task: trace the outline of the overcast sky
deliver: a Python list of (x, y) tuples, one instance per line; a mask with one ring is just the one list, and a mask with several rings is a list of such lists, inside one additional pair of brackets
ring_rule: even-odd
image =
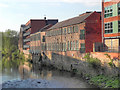
[(0, 0), (0, 31), (4, 31), (8, 29), (10, 29), (14, 30), (19, 31), (20, 27), (21, 24), (25, 24), (30, 19), (43, 19), (46, 14), (47, 19), (59, 19), (59, 21), (65, 20), (79, 15), (87, 11), (101, 11), (101, 4), (100, 0)]

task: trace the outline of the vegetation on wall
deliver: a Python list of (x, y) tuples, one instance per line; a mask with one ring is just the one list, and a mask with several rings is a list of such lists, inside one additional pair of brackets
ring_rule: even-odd
[(110, 65), (108, 66), (115, 67), (115, 64), (112, 62), (114, 61), (111, 57), (111, 56), (107, 54), (103, 54), (107, 56), (108, 59), (109, 57), (110, 62), (108, 64)]
[(96, 85), (100, 87), (107, 88), (120, 88), (120, 78), (118, 77), (113, 77), (101, 75), (97, 75), (99, 76), (95, 76), (90, 79), (90, 83), (94, 83), (92, 84)]
[[(106, 88), (120, 88), (120, 80), (119, 75), (117, 76), (107, 76), (103, 73), (100, 74), (96, 76), (93, 76), (89, 75), (89, 74), (84, 77), (90, 78), (89, 79), (89, 81), (90, 83), (95, 85), (99, 87)], [(101, 63), (99, 59), (95, 58), (94, 58), (88, 53), (87, 53), (84, 58), (85, 58), (87, 63), (89, 63), (89, 65), (93, 67), (93, 68), (97, 70), (98, 68), (100, 69), (104, 68), (101, 66)], [(106, 54), (104, 55), (108, 56), (106, 57), (110, 59), (110, 62), (108, 63), (112, 69), (113, 67), (114, 69), (115, 65), (113, 62), (114, 61), (111, 57), (110, 55)], [(102, 68), (99, 68), (100, 66)]]
[(97, 68), (101, 67), (101, 61), (97, 58), (93, 58), (92, 55), (91, 57), (89, 53), (87, 53), (84, 58), (86, 59), (86, 62), (88, 62), (90, 66), (94, 67), (92, 68)]
[(2, 32), (2, 42), (1, 40), (2, 44), (2, 66), (5, 67), (9, 67), (13, 65), (11, 64), (15, 64), (16, 66), (25, 61), (23, 60), (25, 59), (22, 52), (21, 54), (18, 49), (18, 33), (15, 31), (11, 30), (7, 30), (4, 32)]

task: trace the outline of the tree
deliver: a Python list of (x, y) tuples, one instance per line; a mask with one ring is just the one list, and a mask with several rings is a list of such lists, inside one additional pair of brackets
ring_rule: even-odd
[(2, 61), (4, 65), (6, 64), (7, 66), (8, 61), (13, 62), (18, 64), (21, 62), (19, 61), (24, 61), (24, 56), (21, 55), (18, 48), (18, 33), (16, 31), (8, 29), (9, 30), (7, 30), (4, 32), (2, 32), (2, 59), (3, 57)]

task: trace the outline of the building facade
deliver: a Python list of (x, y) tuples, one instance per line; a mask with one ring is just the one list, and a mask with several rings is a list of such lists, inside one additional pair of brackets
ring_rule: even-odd
[(21, 27), (19, 37), (19, 43), (18, 47), (19, 45), (19, 50), (22, 51), (24, 52), (22, 53), (29, 54), (30, 48), (30, 42), (31, 40), (30, 35), (37, 32), (41, 29), (45, 28), (46, 27), (50, 27), (58, 22), (58, 20), (56, 19), (47, 19), (49, 20), (43, 19), (32, 19), (28, 21), (25, 25), (21, 25)]
[(112, 52), (120, 52), (120, 0), (103, 0), (102, 8), (103, 10), (102, 9), (103, 15), (102, 13), (103, 17), (102, 15), (103, 19), (103, 30), (104, 42), (107, 47), (107, 51)]
[(61, 22), (59, 22), (50, 28), (46, 31), (46, 37), (45, 35), (46, 41), (46, 49), (47, 55), (52, 52), (60, 54), (67, 56), (77, 57), (81, 57), (79, 56), (83, 54), (81, 53), (86, 53), (93, 52), (93, 47), (94, 43), (99, 42), (101, 43), (102, 41), (101, 23), (101, 13), (99, 12), (87, 12), (82, 14), (77, 17), (72, 18)]

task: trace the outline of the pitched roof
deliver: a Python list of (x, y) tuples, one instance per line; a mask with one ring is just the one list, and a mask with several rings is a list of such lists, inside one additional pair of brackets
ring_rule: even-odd
[(86, 12), (88, 13), (84, 13), (78, 16), (64, 21), (60, 22), (59, 22), (50, 28), (49, 27), (49, 31), (50, 29), (54, 29), (62, 27), (71, 25), (78, 24), (82, 22), (94, 12)]
[(52, 26), (54, 25), (51, 24), (49, 24), (39, 30), (39, 32), (41, 32), (45, 31)]

